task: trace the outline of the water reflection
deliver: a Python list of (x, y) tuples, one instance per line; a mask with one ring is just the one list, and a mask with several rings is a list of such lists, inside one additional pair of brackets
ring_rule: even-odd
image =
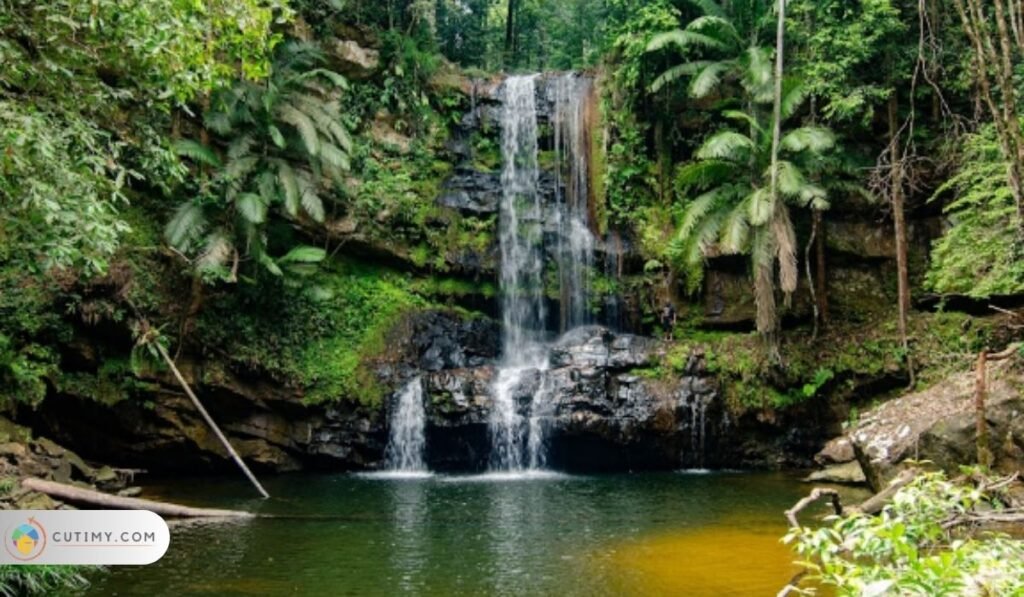
[[(115, 567), (96, 577), (92, 593), (98, 595), (424, 595), (583, 595), (736, 594), (735, 588), (780, 587), (789, 578), (789, 554), (776, 543), (786, 528), (781, 512), (806, 493), (806, 486), (777, 475), (664, 474), (579, 477), (436, 477), (424, 479), (386, 479), (351, 476), (291, 476), (267, 480), (274, 499), (261, 503), (263, 511), (281, 517), (248, 521), (174, 525), (169, 553), (159, 563), (145, 567)], [(243, 481), (178, 483), (163, 493), (164, 499), (222, 507), (252, 506), (233, 497), (248, 491)]]
[(426, 582), (423, 576), (425, 565), (430, 555), (425, 543), (429, 534), (429, 515), (427, 507), (427, 496), (428, 484), (422, 480), (406, 480), (393, 485), (391, 494), (393, 513), (391, 533), (392, 537), (389, 553), (391, 564), (392, 577), (399, 590), (406, 593), (418, 593)]

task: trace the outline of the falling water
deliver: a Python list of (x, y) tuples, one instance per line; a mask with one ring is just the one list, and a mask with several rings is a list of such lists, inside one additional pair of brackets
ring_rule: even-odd
[(541, 197), (538, 191), (539, 170), (537, 158), (538, 138), (535, 76), (508, 77), (504, 85), (504, 107), (501, 118), (503, 166), (502, 177), (503, 194), (501, 204), (499, 229), (501, 257), (500, 277), (504, 333), (503, 358), (493, 389), (495, 402), (489, 425), (492, 443), (491, 468), (497, 470), (518, 470), (524, 468), (524, 457), (528, 456), (531, 465), (543, 462), (538, 454), (523, 453), (542, 450), (543, 440), (534, 437), (542, 428), (533, 422), (539, 415), (532, 412), (539, 392), (530, 397), (530, 418), (522, 416), (517, 396), (528, 374), (548, 369), (544, 332), (545, 313), (543, 291), (543, 230)]
[(567, 73), (552, 81), (549, 87), (549, 98), (553, 106), (552, 123), (557, 170), (565, 185), (556, 184), (556, 203), (558, 207), (559, 241), (559, 273), (561, 308), (561, 328), (562, 332), (590, 323), (588, 302), (589, 280), (593, 266), (594, 238), (589, 226), (589, 178), (588, 159), (589, 153), (585, 109), (592, 86), (592, 81), (575, 73)]
[(405, 386), (398, 395), (396, 404), (391, 416), (389, 439), (385, 454), (388, 470), (398, 472), (426, 472), (427, 468), (424, 460), (425, 438), (425, 414), (422, 381), (417, 376)]

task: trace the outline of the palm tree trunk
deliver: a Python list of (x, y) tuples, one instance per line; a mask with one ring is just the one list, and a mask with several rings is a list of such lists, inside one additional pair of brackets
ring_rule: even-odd
[(779, 148), (781, 136), (781, 128), (782, 112), (781, 108), (782, 98), (782, 81), (784, 65), (785, 5), (785, 0), (778, 0), (778, 12), (774, 82), (773, 124), (771, 158), (771, 180), (770, 187), (772, 200), (775, 204), (780, 201), (778, 186), (779, 178)]

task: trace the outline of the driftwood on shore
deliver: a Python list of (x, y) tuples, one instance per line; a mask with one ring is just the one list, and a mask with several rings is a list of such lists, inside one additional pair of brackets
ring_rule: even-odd
[(25, 478), (21, 483), (24, 488), (51, 496), (64, 501), (110, 509), (133, 510), (148, 510), (165, 517), (178, 518), (253, 518), (258, 515), (249, 512), (221, 509), (199, 508), (138, 498), (125, 497), (112, 495), (101, 492), (37, 478)]

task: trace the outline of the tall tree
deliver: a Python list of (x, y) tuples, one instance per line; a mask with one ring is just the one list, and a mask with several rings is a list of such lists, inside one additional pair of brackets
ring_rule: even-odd
[[(800, 127), (781, 134), (778, 146), (779, 156), (774, 169), (777, 174), (777, 202), (770, 189), (772, 174), (773, 122), (765, 122), (761, 112), (726, 111), (722, 115), (748, 129), (749, 133), (732, 130), (721, 131), (710, 136), (695, 154), (696, 161), (683, 167), (677, 178), (687, 190), (701, 193), (688, 200), (672, 250), (689, 269), (691, 286), (699, 279), (704, 258), (716, 254), (750, 254), (754, 278), (758, 332), (770, 339), (779, 325), (775, 297), (775, 272), (778, 265), (780, 287), (784, 290), (796, 287), (796, 241), (787, 203), (797, 206), (827, 207), (826, 190), (810, 181), (805, 173), (817, 167), (819, 156), (834, 146), (834, 137), (829, 130), (818, 127)], [(803, 91), (791, 83), (783, 90), (780, 115), (782, 120), (791, 117), (799, 106)]]
[[(1002, 150), (1008, 162), (1007, 177), (1017, 207), (1018, 241), (1024, 244), (1024, 143), (1017, 108), (1017, 95), (1014, 77), (1014, 66), (1019, 63), (1024, 47), (1021, 43), (1019, 18), (1021, 6), (1014, 7), (1014, 0), (992, 0), (992, 9), (988, 10), (982, 0), (953, 0), (965, 33), (971, 44), (976, 75), (980, 94), (992, 117)], [(1016, 44), (1010, 32), (1015, 26), (1018, 30)], [(1001, 102), (994, 97), (998, 89)]]
[(517, 0), (508, 0), (505, 30), (504, 57), (504, 63), (506, 68), (511, 68), (515, 61), (516, 57), (516, 16), (518, 4)]
[[(782, 124), (785, 18), (785, 0), (778, 0), (774, 79), (770, 185), (771, 200), (777, 211), (786, 209), (779, 192), (779, 179), (780, 171), (779, 152)], [(797, 279), (797, 259), (795, 249), (795, 239), (789, 243), (792, 227), (772, 226), (777, 230), (775, 242), (780, 246), (793, 246), (793, 251), (779, 252), (780, 268), (780, 285), (788, 300), (796, 289)], [(758, 295), (769, 292), (774, 292), (771, 276), (765, 276), (759, 271), (754, 284), (765, 287), (757, 289)], [(777, 355), (777, 344), (775, 338), (777, 329), (768, 331), (773, 355)], [(780, 213), (773, 216), (773, 222), (783, 222), (789, 219), (787, 214)]]

